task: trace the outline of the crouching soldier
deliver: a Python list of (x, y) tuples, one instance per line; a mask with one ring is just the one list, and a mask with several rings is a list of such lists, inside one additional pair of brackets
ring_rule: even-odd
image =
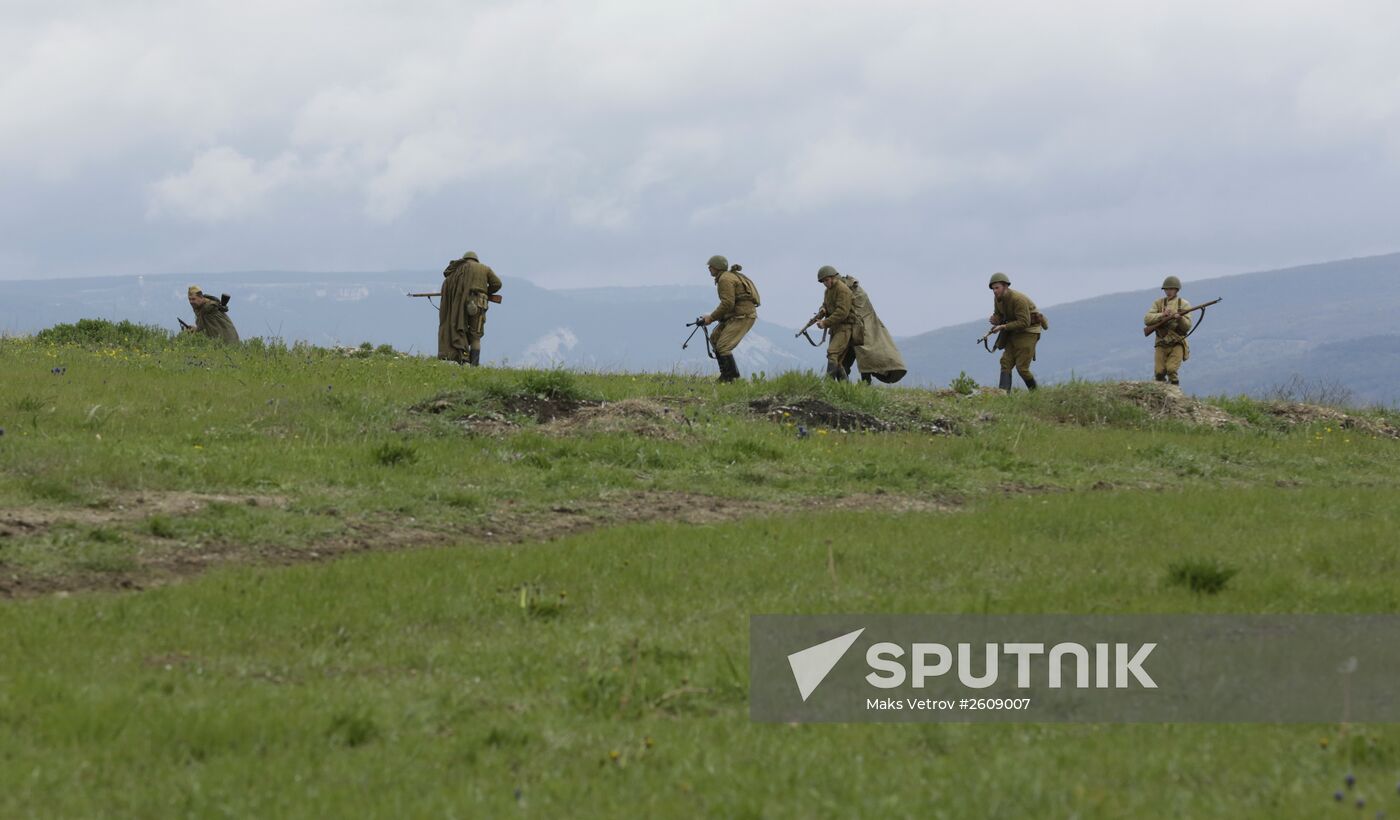
[(1144, 318), (1145, 327), (1157, 326), (1154, 357), (1154, 376), (1157, 381), (1164, 381), (1174, 385), (1179, 385), (1179, 370), (1183, 362), (1189, 358), (1189, 347), (1187, 338), (1192, 326), (1192, 320), (1184, 313), (1192, 308), (1187, 301), (1179, 297), (1181, 282), (1177, 276), (1168, 276), (1162, 283), (1164, 297), (1155, 299)]
[(218, 339), (225, 342), (238, 343), (240, 339), (237, 330), (228, 315), (227, 295), (220, 299), (215, 299), (205, 296), (198, 286), (193, 285), (188, 288), (187, 294), (189, 303), (195, 314), (196, 322), (193, 327), (185, 327), (184, 332), (199, 332), (211, 338)]
[(1022, 293), (1011, 289), (1009, 276), (1000, 272), (992, 275), (988, 285), (994, 294), (994, 312), (990, 318), (992, 332), (998, 334), (996, 348), (1003, 350), (1000, 362), (1000, 388), (1010, 393), (1012, 389), (1012, 369), (1017, 371), (1028, 389), (1037, 390), (1037, 383), (1030, 366), (1036, 357), (1036, 348), (1041, 334), (1049, 325), (1029, 297)]
[(740, 376), (733, 352), (740, 342), (756, 322), (760, 296), (752, 280), (741, 272), (741, 266), (736, 264), (731, 267), (725, 256), (715, 255), (708, 260), (708, 269), (716, 284), (719, 304), (712, 312), (698, 318), (703, 326), (718, 322), (718, 326), (710, 337), (720, 372), (719, 382), (736, 381)]

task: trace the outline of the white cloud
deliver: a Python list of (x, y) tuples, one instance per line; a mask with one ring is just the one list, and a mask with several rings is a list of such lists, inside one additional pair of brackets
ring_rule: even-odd
[[(1130, 3), (947, 0), (668, 2), (293, 0), (149, 0), (141, 2), (6, 3), (0, 13), (0, 157), (8, 208), (0, 209), (0, 274), (244, 268), (428, 266), (459, 250), (464, 229), (524, 274), (605, 284), (684, 268), (720, 247), (766, 274), (765, 308), (805, 302), (814, 253), (883, 276), (882, 292), (902, 294), (885, 319), (903, 333), (928, 326), (921, 301), (982, 313), (980, 289), (960, 303), (959, 278), (1008, 265), (1064, 282), (1064, 299), (1120, 286), (1125, 270), (1215, 271), (1392, 250), (1400, 186), (1400, 7), (1389, 0)], [(94, 222), (112, 229), (81, 244), (70, 237)]]
[(272, 193), (295, 179), (298, 173), (298, 162), (287, 154), (267, 163), (259, 163), (226, 146), (208, 150), (197, 156), (187, 171), (161, 179), (151, 186), (147, 217), (154, 218), (169, 216), (176, 219), (212, 223), (245, 217), (260, 208)]

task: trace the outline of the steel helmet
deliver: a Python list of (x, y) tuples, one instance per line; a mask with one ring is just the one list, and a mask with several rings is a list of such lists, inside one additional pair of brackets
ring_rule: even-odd
[(1009, 277), (1004, 273), (998, 272), (991, 275), (988, 287), (1000, 283), (1009, 286), (1011, 283)]
[(825, 280), (826, 278), (839, 276), (839, 272), (832, 265), (824, 265), (817, 271), (817, 280), (820, 282)]

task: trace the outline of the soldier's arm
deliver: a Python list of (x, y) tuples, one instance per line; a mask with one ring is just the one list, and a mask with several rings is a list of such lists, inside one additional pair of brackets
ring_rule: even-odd
[(494, 270), (488, 267), (487, 270), (487, 283), (488, 281), (487, 291), (488, 295), (497, 293), (502, 288), (502, 282)]
[(1160, 322), (1165, 318), (1163, 310), (1158, 310), (1158, 303), (1154, 302), (1144, 317), (1144, 325), (1149, 326), (1154, 325)]
[[(1179, 315), (1175, 323), (1177, 332), (1184, 334), (1189, 332), (1192, 326), (1192, 321), (1190, 317), (1185, 315)], [(1177, 305), (1177, 312), (1180, 314), (1190, 309), (1191, 304), (1182, 298)]]
[(709, 314), (713, 321), (721, 321), (729, 317), (734, 311), (736, 295), (735, 277), (729, 276), (720, 276), (717, 282), (717, 290), (720, 304)]
[(852, 308), (852, 297), (848, 288), (838, 287), (835, 290), (834, 306), (825, 319), (826, 326), (833, 327), (846, 321), (850, 316)]
[(1030, 303), (1028, 299), (1019, 299), (1014, 302), (1013, 308), (1015, 312), (1012, 321), (1005, 323), (1003, 329), (1009, 331), (1016, 331), (1023, 330), (1031, 326), (1031, 316)]

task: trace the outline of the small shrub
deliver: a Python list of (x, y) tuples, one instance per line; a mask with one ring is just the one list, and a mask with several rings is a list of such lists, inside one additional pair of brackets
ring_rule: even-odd
[(374, 460), (379, 464), (385, 466), (395, 466), (401, 464), (411, 464), (417, 462), (418, 452), (411, 446), (396, 442), (386, 442), (376, 446), (372, 452)]
[(1168, 568), (1168, 584), (1175, 586), (1185, 586), (1195, 593), (1211, 595), (1217, 594), (1225, 589), (1231, 579), (1238, 573), (1238, 569), (1224, 565), (1213, 559), (1185, 559), (1171, 563)]
[(555, 369), (546, 371), (528, 371), (521, 379), (519, 383), (521, 391), (531, 395), (541, 396), (554, 401), (578, 401), (585, 397), (573, 374), (561, 369)]
[(102, 319), (83, 319), (71, 324), (59, 324), (41, 331), (34, 336), (37, 342), (50, 345), (73, 345), (85, 347), (108, 347), (154, 349), (167, 347), (174, 337), (173, 333), (158, 326), (138, 324), (125, 320), (116, 323)]
[(959, 375), (951, 381), (950, 388), (956, 393), (960, 395), (972, 395), (980, 386), (978, 382), (964, 371), (960, 371)]
[(145, 528), (148, 533), (158, 538), (167, 539), (176, 538), (177, 532), (174, 522), (169, 517), (162, 515), (153, 515), (146, 521)]
[(333, 716), (327, 735), (332, 741), (351, 748), (362, 746), (376, 739), (380, 734), (380, 728), (372, 717), (364, 714), (342, 711)]

